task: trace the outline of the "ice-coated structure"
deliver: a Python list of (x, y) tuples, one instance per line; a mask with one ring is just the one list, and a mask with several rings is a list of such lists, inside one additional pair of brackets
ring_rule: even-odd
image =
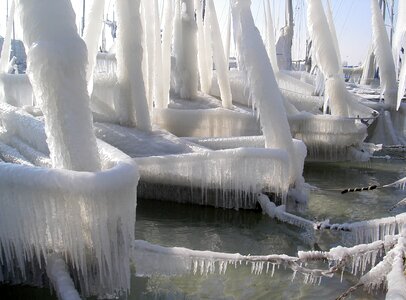
[[(70, 272), (80, 285), (82, 295), (97, 295), (129, 290), (130, 285), (129, 254), (130, 244), (134, 238), (134, 230), (137, 188), (139, 176), (137, 166), (125, 154), (95, 138), (87, 88), (85, 67), (87, 59), (86, 46), (77, 33), (73, 11), (70, 0), (33, 2), (29, 0), (17, 0), (16, 4), (24, 33), (24, 40), (28, 53), (28, 73), (35, 94), (43, 114), (42, 122), (24, 111), (3, 103), (0, 108), (1, 128), (0, 197), (1, 209), (0, 213), (1, 279), (6, 280), (27, 282), (36, 270), (48, 268), (48, 273), (58, 292), (73, 298), (77, 296), (58, 259), (63, 259), (70, 267)], [(31, 114), (35, 114), (35, 109), (30, 109)]]
[(6, 32), (1, 51), (0, 62), (0, 74), (3, 73), (8, 73), (9, 67), (9, 62), (11, 46), (11, 34), (13, 26), (14, 17), (15, 11), (15, 1), (12, 1), (11, 4), (9, 11), (9, 17), (7, 21), (6, 28)]
[(285, 9), (286, 13), (285, 20), (285, 25), (280, 31), (280, 36), (276, 44), (276, 49), (278, 60), (278, 65), (281, 70), (292, 70), (292, 55), (291, 53), (293, 36), (294, 32), (293, 25), (294, 27), (293, 20), (293, 5), (292, 0), (285, 0)]

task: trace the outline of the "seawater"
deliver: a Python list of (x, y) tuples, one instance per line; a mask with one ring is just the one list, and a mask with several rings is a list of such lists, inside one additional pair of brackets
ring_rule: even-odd
[[(179, 246), (197, 250), (205, 250), (256, 255), (281, 254), (295, 255), (302, 250), (326, 250), (346, 242), (341, 233), (324, 232), (317, 236), (316, 243), (309, 244), (303, 231), (292, 226), (272, 220), (259, 212), (242, 210), (238, 211), (172, 203), (159, 201), (148, 201), (140, 199), (137, 207), (136, 238), (167, 247)], [(330, 279), (323, 278), (320, 285), (307, 285), (303, 283), (303, 277), (298, 275), (292, 280), (292, 272), (283, 268), (276, 269), (273, 277), (269, 274), (253, 275), (249, 266), (242, 265), (236, 268), (230, 264), (225, 275), (214, 274), (205, 276), (189, 274), (175, 277), (155, 276), (148, 278), (137, 277), (134, 272), (130, 294), (126, 299), (271, 299), (334, 299), (357, 282), (357, 277), (345, 272), (342, 283), (339, 274)], [(310, 194), (308, 208), (299, 213), (307, 218), (321, 221), (329, 218), (331, 223), (351, 222), (388, 216), (403, 212), (406, 209), (388, 210), (396, 203), (406, 197), (406, 192), (398, 189), (388, 188), (356, 193), (340, 194), (341, 189), (371, 185), (384, 185), (406, 176), (406, 160), (401, 156), (391, 159), (379, 158), (367, 163), (307, 163), (304, 172), (305, 181), (314, 187)], [(0, 299), (57, 299), (46, 289), (0, 285)], [(384, 299), (384, 294), (380, 293), (370, 295), (360, 290), (352, 294), (351, 299)]]

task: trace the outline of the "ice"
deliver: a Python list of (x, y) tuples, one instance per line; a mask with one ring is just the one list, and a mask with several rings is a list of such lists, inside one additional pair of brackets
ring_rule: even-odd
[(222, 102), (222, 106), (225, 108), (232, 108), (232, 98), (229, 80), (228, 77), (228, 67), (223, 44), (221, 37), (220, 27), (219, 26), (216, 11), (214, 5), (213, 0), (208, 0), (206, 10), (206, 17), (205, 22), (208, 22), (211, 30), (212, 42), (213, 58), (216, 70), (218, 82), (219, 82), (220, 91)]
[(140, 170), (141, 176), (143, 181), (154, 184), (161, 184), (200, 189), (200, 194), (192, 196), (190, 200), (202, 204), (208, 204), (206, 195), (208, 190), (215, 190), (213, 205), (219, 207), (233, 208), (237, 209), (242, 208), (255, 207), (256, 199), (250, 196), (263, 191), (278, 195), (284, 204), (289, 187), (294, 184), (288, 175), (289, 165), (287, 151), (276, 149), (240, 148), (235, 149), (176, 155), (172, 155), (137, 158), (135, 160)]
[(92, 0), (90, 10), (86, 18), (87, 22), (84, 27), (83, 38), (86, 44), (88, 52), (88, 63), (86, 75), (86, 78), (88, 86), (88, 92), (91, 97), (93, 90), (93, 76), (97, 58), (97, 54), (99, 50), (99, 41), (102, 33), (104, 18), (104, 14), (105, 0)]
[(325, 93), (329, 100), (332, 115), (347, 117), (372, 117), (377, 113), (371, 109), (357, 102), (353, 97), (346, 89), (341, 69), (339, 63), (333, 40), (323, 8), (322, 4), (320, 0), (313, 0), (308, 3), (307, 14), (309, 33), (313, 43), (313, 49), (319, 67), (326, 79), (325, 86)]
[[(85, 295), (129, 289), (129, 243), (134, 239), (134, 231), (137, 181), (139, 177), (136, 166), (128, 157), (101, 144), (100, 148), (103, 165), (109, 168), (97, 173), (80, 172), (56, 169), (46, 169), (35, 167), (1, 163), (0, 181), (2, 209), (0, 213), (2, 224), (0, 231), (0, 240), (4, 254), (2, 262), (11, 273), (21, 272), (23, 279), (27, 277), (31, 266), (24, 261), (47, 261), (48, 252), (58, 253), (73, 266), (73, 275), (81, 280), (81, 292)], [(19, 223), (14, 221), (19, 217)]]
[(223, 253), (219, 252), (190, 250), (190, 249), (178, 247), (169, 248), (151, 244), (145, 241), (137, 240), (133, 242), (133, 259), (136, 265), (136, 272), (137, 276), (147, 277), (155, 275), (166, 275), (170, 276), (186, 274), (190, 273), (204, 275), (216, 273), (225, 274), (228, 267), (235, 267), (239, 266), (250, 265), (252, 273), (258, 275), (265, 271), (268, 273), (270, 265), (276, 266), (285, 265), (294, 270), (298, 265), (296, 264), (297, 258), (284, 255), (274, 255), (260, 256)]
[(50, 279), (53, 286), (58, 296), (58, 299), (63, 300), (80, 300), (81, 298), (79, 294), (75, 288), (73, 281), (69, 274), (67, 266), (62, 258), (54, 254), (49, 256), (48, 259), (47, 270), (47, 274)]
[(116, 53), (117, 65), (118, 94), (115, 100), (115, 109), (118, 115), (121, 125), (135, 126), (142, 130), (151, 131), (151, 123), (142, 70), (142, 56), (143, 58), (140, 6), (140, 0), (131, 1), (129, 0), (119, 0), (116, 4), (118, 21), (117, 40), (117, 55)]
[(163, 95), (162, 104), (162, 108), (168, 108), (169, 99), (171, 70), (171, 51), (173, 31), (173, 8), (174, 4), (173, 1), (164, 1), (163, 31), (162, 32), (162, 91)]
[[(393, 56), (395, 64), (397, 77), (399, 75), (399, 71), (402, 65), (403, 67), (402, 61), (404, 56), (401, 49), (405, 46), (406, 29), (406, 4), (404, 1), (400, 1), (399, 0), (397, 10), (398, 8), (396, 26), (394, 32), (392, 46)], [(401, 77), (398, 78), (401, 79)]]
[(279, 69), (276, 52), (276, 47), (274, 25), (271, 10), (271, 5), (270, 0), (264, 0), (265, 10), (265, 22), (266, 22), (265, 26), (266, 37), (265, 39), (267, 52), (273, 68), (274, 72), (278, 72), (280, 70)]
[(174, 41), (173, 50), (175, 58), (175, 70), (173, 74), (174, 86), (174, 92), (183, 99), (188, 99), (196, 96), (198, 88), (198, 70), (196, 62), (197, 58), (197, 26), (195, 19), (194, 1), (190, 0), (182, 0), (176, 4), (180, 6), (176, 12), (175, 19)]
[(390, 44), (383, 18), (382, 17), (381, 11), (376, 0), (371, 0), (372, 20), (372, 30), (374, 51), (378, 68), (379, 66), (381, 89), (381, 93), (385, 95), (385, 102), (393, 109), (398, 110), (400, 105), (396, 98), (397, 91), (396, 76), (395, 66), (393, 58)]
[(53, 167), (81, 171), (96, 171), (100, 169), (100, 164), (95, 137), (93, 133), (91, 113), (89, 105), (89, 97), (86, 90), (85, 69), (87, 58), (85, 45), (77, 33), (75, 25), (75, 17), (70, 1), (55, 2), (51, 0), (33, 4), (32, 1), (21, 0), (16, 3), (20, 13), (20, 20), (24, 33), (24, 42), (26, 49), (29, 49), (27, 73), (33, 86), (34, 93), (44, 114), (48, 145)]
[(117, 70), (117, 66), (116, 55), (114, 52), (103, 53), (99, 52), (98, 54), (97, 52), (97, 57), (95, 69), (95, 73), (100, 73), (115, 74)]
[(327, 0), (326, 16), (328, 24), (329, 30), (330, 28), (331, 35), (334, 45), (334, 46), (337, 56), (338, 63), (341, 65), (341, 58), (340, 49), (337, 37), (336, 29), (335, 28), (333, 16), (331, 6), (330, 0)]
[[(200, 83), (200, 87), (201, 91), (208, 94), (211, 88), (212, 74), (212, 63), (213, 65), (212, 57), (211, 44), (209, 45), (210, 47), (207, 46), (206, 39), (209, 39), (209, 36), (206, 37), (206, 32), (205, 27), (209, 27), (203, 23), (202, 2), (199, 0), (195, 0), (196, 15), (197, 29), (198, 57), (198, 66)], [(208, 34), (210, 32), (207, 30)]]
[(293, 28), (294, 24), (293, 23), (293, 12), (292, 1), (286, 0), (285, 2), (286, 8), (285, 6), (286, 14), (285, 25), (280, 31), (280, 35), (276, 44), (276, 50), (278, 59), (278, 63), (280, 70), (292, 70), (292, 54), (291, 54), (293, 35), (294, 33)]
[(250, 8), (251, 1), (242, 2), (237, 0), (232, 2), (233, 21), (238, 52), (242, 64), (241, 66), (247, 73), (254, 104), (257, 106), (262, 129), (264, 134), (266, 147), (283, 149), (287, 151), (291, 162), (289, 169), (290, 178), (299, 178), (302, 172), (297, 167), (300, 163), (301, 157), (296, 156), (294, 152), (293, 145), (283, 99), (280, 93), (273, 71), (272, 67), (259, 32), (254, 23)]
[(405, 268), (404, 263), (406, 248), (406, 227), (403, 231), (402, 235), (399, 239), (398, 243), (394, 249), (394, 260), (392, 265), (392, 269), (387, 276), (388, 286), (388, 291), (386, 295), (386, 299), (389, 300), (402, 299), (406, 299), (406, 277), (404, 271)]
[(406, 63), (403, 63), (401, 67), (401, 69), (399, 77), (399, 82), (397, 98), (397, 103), (401, 103), (406, 89)]
[(33, 94), (32, 87), (26, 74), (16, 74), (0, 73), (0, 102), (8, 103), (12, 105), (22, 107), (20, 106), (35, 105), (35, 99)]
[(374, 48), (372, 44), (368, 51), (368, 53), (362, 66), (363, 72), (360, 80), (360, 84), (363, 85), (370, 85), (374, 79), (375, 78), (376, 66), (374, 50)]
[(24, 165), (28, 166), (32, 166), (32, 165), (19, 151), (12, 147), (6, 144), (1, 141), (4, 138), (0, 137), (0, 158), (1, 156), (2, 161), (8, 162), (10, 163)]
[(0, 56), (0, 74), (3, 73), (8, 73), (9, 69), (9, 63), (11, 48), (12, 31), (13, 27), (15, 8), (15, 2), (16, 1), (12, 0), (11, 3), (8, 14), (8, 17), (6, 27), (6, 32), (1, 51)]

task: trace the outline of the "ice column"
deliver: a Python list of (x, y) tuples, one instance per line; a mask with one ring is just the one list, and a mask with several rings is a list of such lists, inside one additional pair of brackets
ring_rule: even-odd
[(173, 0), (164, 1), (163, 31), (162, 34), (162, 98), (162, 107), (164, 108), (168, 107), (170, 94), (171, 62), (171, 50), (173, 30)]
[(290, 179), (294, 181), (300, 175), (296, 169), (296, 157), (293, 145), (288, 121), (281, 94), (278, 86), (260, 34), (254, 23), (250, 9), (251, 1), (245, 0), (233, 0), (232, 5), (233, 21), (235, 32), (237, 49), (243, 68), (247, 73), (252, 93), (253, 99), (259, 111), (261, 125), (265, 138), (265, 146), (268, 148), (277, 148), (286, 150), (288, 152), (290, 164)]
[(11, 5), (9, 11), (9, 15), (6, 26), (6, 33), (4, 38), (3, 43), (0, 59), (0, 73), (8, 73), (9, 67), (9, 62), (11, 46), (11, 36), (14, 18), (15, 5), (15, 1), (11, 1)]
[(93, 132), (92, 121), (92, 116), (89, 105), (89, 98), (86, 87), (85, 70), (87, 59), (87, 53), (85, 44), (78, 34), (75, 24), (75, 16), (70, 0), (55, 1), (51, 0), (34, 1), (28, 0), (17, 0), (16, 4), (20, 12), (21, 23), (24, 35), (23, 37), (25, 46), (28, 51), (27, 72), (33, 87), (35, 96), (40, 105), (45, 117), (45, 126), (52, 163), (54, 167), (79, 171), (100, 171), (100, 160), (95, 136)]
[(375, 112), (371, 109), (358, 103), (346, 89), (333, 40), (324, 11), (322, 4), (320, 0), (307, 0), (307, 19), (309, 34), (313, 44), (313, 50), (315, 54), (315, 59), (326, 80), (326, 95), (329, 99), (331, 111), (332, 115), (347, 117), (372, 117)]
[(397, 76), (400, 68), (400, 60), (401, 56), (405, 57), (401, 52), (401, 48), (406, 46), (406, 1), (398, 1), (398, 10), (396, 26), (393, 38), (393, 45), (392, 45), (394, 60), (396, 68), (396, 69)]
[(146, 95), (142, 69), (142, 59), (143, 55), (142, 42), (142, 31), (140, 13), (140, 0), (117, 0), (116, 3), (118, 28), (117, 31), (117, 51), (116, 55), (117, 63), (118, 94), (115, 100), (115, 107), (121, 124), (132, 126), (136, 125), (140, 130), (151, 131), (151, 124)]
[(102, 32), (103, 26), (103, 19), (105, 3), (105, 0), (93, 0), (89, 14), (87, 17), (87, 22), (85, 26), (84, 31), (83, 38), (86, 44), (88, 52), (88, 59), (87, 76), (86, 76), (88, 87), (88, 92), (91, 97), (93, 90), (93, 76), (94, 70), (96, 63), (97, 54), (99, 49), (99, 43)]
[(228, 74), (228, 67), (224, 49), (217, 17), (214, 5), (213, 0), (207, 0), (206, 21), (210, 23), (212, 37), (212, 41), (213, 57), (215, 64), (222, 102), (222, 106), (226, 108), (232, 108), (232, 98), (230, 84)]
[(279, 71), (279, 67), (277, 61), (276, 49), (275, 42), (275, 35), (273, 21), (270, 5), (270, 0), (264, 0), (265, 10), (266, 42), (266, 46), (267, 52), (273, 68), (274, 72), (278, 72)]
[(174, 54), (176, 62), (174, 78), (175, 88), (175, 93), (179, 95), (182, 99), (192, 98), (196, 96), (198, 88), (198, 83), (197, 54), (197, 26), (195, 20), (194, 1), (190, 0), (180, 0), (180, 11), (176, 13), (175, 20)]
[(335, 49), (336, 52), (339, 65), (341, 65), (341, 57), (339, 45), (338, 41), (332, 13), (330, 0), (327, 0), (327, 14), (326, 14), (328, 25), (330, 30), (331, 36), (333, 40)]
[(385, 94), (385, 102), (393, 109), (398, 109), (401, 103), (397, 101), (397, 87), (395, 65), (394, 63), (389, 39), (381, 12), (379, 8), (377, 0), (371, 0), (372, 14), (372, 30), (374, 50), (380, 74), (382, 94)]
[(202, 15), (202, 4), (200, 0), (195, 0), (196, 14), (196, 19), (198, 31), (197, 35), (198, 43), (198, 66), (200, 82), (200, 89), (205, 93), (209, 93), (211, 88), (211, 79), (212, 81), (211, 72), (211, 67), (209, 62), (211, 62), (211, 56), (208, 63), (208, 55), (206, 52), (206, 39), (205, 32)]

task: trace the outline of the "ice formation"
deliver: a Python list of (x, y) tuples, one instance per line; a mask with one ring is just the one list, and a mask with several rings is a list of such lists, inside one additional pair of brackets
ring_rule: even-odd
[(213, 0), (207, 0), (206, 15), (205, 23), (206, 22), (210, 23), (206, 26), (210, 26), (211, 30), (212, 39), (213, 57), (220, 89), (221, 98), (222, 100), (222, 106), (225, 108), (232, 108), (232, 98), (229, 80), (228, 77), (228, 67), (223, 44), (221, 37), (220, 27), (219, 26), (216, 11), (214, 5)]
[(313, 44), (313, 49), (318, 65), (326, 79), (325, 85), (326, 89), (326, 95), (329, 99), (330, 106), (332, 115), (347, 117), (373, 117), (377, 112), (357, 102), (350, 93), (346, 90), (342, 74), (334, 44), (322, 4), (320, 0), (309, 0), (307, 8), (307, 20), (310, 36)]
[(385, 95), (385, 103), (388, 104), (391, 109), (399, 109), (400, 104), (397, 100), (397, 92), (396, 75), (395, 66), (390, 45), (389, 39), (381, 12), (379, 8), (377, 0), (371, 0), (372, 20), (372, 27), (374, 51), (379, 69), (381, 81), (381, 93)]
[(341, 65), (341, 58), (340, 49), (338, 41), (337, 35), (332, 12), (330, 0), (327, 1), (326, 15), (329, 29), (330, 29), (332, 39), (334, 43), (334, 46), (337, 56), (338, 63)]
[(162, 34), (162, 91), (163, 95), (162, 104), (162, 108), (167, 108), (169, 101), (170, 93), (169, 95), (170, 89), (171, 65), (171, 51), (173, 31), (173, 1), (164, 1), (163, 29)]
[(92, 1), (90, 10), (89, 14), (86, 18), (87, 22), (84, 28), (83, 37), (87, 47), (88, 55), (88, 63), (86, 75), (86, 78), (88, 86), (88, 92), (91, 97), (93, 90), (93, 77), (97, 56), (99, 49), (99, 41), (102, 33), (104, 13), (105, 0), (95, 0)]
[(50, 279), (53, 286), (58, 296), (58, 299), (63, 300), (80, 300), (81, 298), (79, 294), (75, 288), (73, 281), (68, 272), (67, 266), (63, 259), (54, 254), (49, 257), (48, 258), (47, 270), (47, 274)]
[(293, 180), (302, 176), (302, 169), (299, 168), (300, 160), (304, 157), (294, 152), (293, 144), (283, 100), (277, 85), (270, 61), (259, 32), (254, 23), (250, 8), (251, 1), (244, 2), (235, 0), (232, 4), (234, 31), (236, 43), (243, 69), (246, 71), (254, 103), (258, 108), (261, 125), (265, 138), (265, 147), (283, 149), (288, 152), (290, 164), (289, 171), (289, 177)]
[(173, 51), (175, 58), (175, 71), (173, 75), (174, 85), (174, 92), (184, 99), (192, 98), (196, 96), (198, 88), (198, 71), (196, 62), (197, 58), (197, 26), (195, 19), (194, 1), (190, 0), (183, 0), (177, 2), (178, 10), (176, 13), (174, 22), (175, 22)]
[(270, 0), (264, 0), (265, 10), (265, 29), (266, 37), (265, 39), (267, 52), (273, 68), (274, 72), (278, 72), (279, 68), (277, 59), (275, 41), (276, 40), (275, 35), (273, 20), (270, 7), (271, 5)]
[(16, 2), (20, 13), (20, 19), (24, 34), (24, 42), (26, 49), (29, 49), (27, 72), (33, 86), (34, 93), (44, 114), (50, 155), (54, 167), (82, 171), (96, 171), (100, 169), (100, 162), (95, 138), (93, 132), (91, 114), (89, 104), (89, 97), (86, 90), (85, 69), (87, 58), (86, 46), (77, 33), (75, 25), (75, 17), (70, 1), (57, 2), (51, 1), (44, 1), (35, 4), (30, 1), (20, 0)]
[(8, 73), (9, 67), (9, 62), (11, 46), (11, 36), (13, 25), (15, 9), (15, 0), (11, 1), (11, 5), (9, 11), (8, 18), (6, 26), (6, 32), (1, 51), (0, 58), (0, 74), (3, 73)]
[(394, 260), (392, 266), (392, 270), (388, 273), (387, 277), (388, 287), (388, 291), (386, 295), (386, 299), (389, 300), (402, 299), (406, 299), (406, 283), (405, 268), (404, 261), (406, 257), (406, 227), (404, 227), (402, 236), (399, 239), (398, 243), (394, 249)]
[(280, 35), (278, 40), (276, 44), (276, 48), (279, 68), (282, 70), (292, 70), (292, 55), (291, 53), (293, 36), (294, 32), (293, 31), (293, 11), (292, 0), (285, 0), (286, 5), (285, 9), (286, 13), (285, 20), (285, 25), (280, 31)]

